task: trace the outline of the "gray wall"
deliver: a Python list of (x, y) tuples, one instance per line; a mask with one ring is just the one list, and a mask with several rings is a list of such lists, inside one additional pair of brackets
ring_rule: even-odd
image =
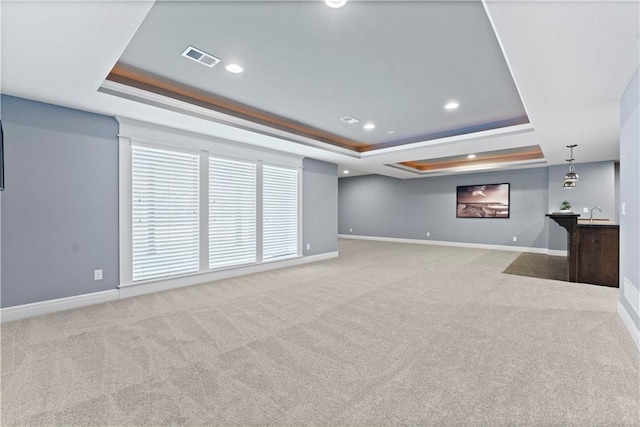
[[(0, 306), (7, 307), (118, 288), (118, 124), (112, 118), (8, 96), (1, 96), (2, 120), (5, 133), (6, 176), (7, 188), (2, 194), (0, 233), (0, 268), (2, 279)], [(303, 173), (303, 247), (305, 256), (337, 251), (337, 165), (305, 158)], [(103, 269), (103, 281), (93, 281), (94, 269)], [(305, 250), (308, 242), (311, 250)]]
[[(2, 241), (2, 205), (3, 191), (0, 191), (0, 242)], [(0, 245), (0, 292), (2, 288), (2, 261), (1, 263), (2, 257), (2, 247), (1, 242)], [(2, 106), (1, 97), (0, 99), (0, 125), (1, 127), (2, 119)], [(0, 294), (0, 307), (2, 299), (1, 296), (1, 291)]]
[(620, 202), (625, 205), (625, 213), (621, 212), (620, 219), (620, 254), (621, 258), (620, 273), (620, 301), (626, 311), (634, 322), (637, 328), (640, 329), (640, 315), (632, 307), (625, 295), (624, 277), (630, 282), (634, 288), (640, 289), (640, 157), (640, 80), (639, 71), (636, 72), (621, 101), (620, 166)]
[[(615, 164), (612, 160), (605, 162), (581, 163), (574, 164), (580, 179), (575, 189), (568, 190), (563, 188), (563, 179), (568, 170), (568, 165), (552, 166), (548, 168), (549, 180), (549, 197), (548, 206), (549, 212), (558, 211), (562, 201), (567, 200), (571, 203), (573, 212), (580, 214), (584, 217), (589, 218), (589, 213), (583, 213), (584, 207), (590, 209), (596, 206), (601, 208), (602, 212), (594, 211), (594, 218), (606, 218), (617, 221), (616, 212), (616, 201)], [(567, 235), (566, 230), (550, 220), (549, 229), (549, 249), (556, 250), (567, 250)], [(579, 146), (574, 151), (574, 156), (579, 156)]]
[[(339, 234), (345, 234), (487, 244), (547, 248), (548, 240), (547, 218), (548, 208), (548, 176), (547, 167), (514, 171), (493, 172), (404, 180), (374, 175), (339, 179)], [(456, 185), (511, 183), (510, 219), (498, 219), (456, 218)], [(517, 242), (513, 242), (512, 236), (517, 236)]]
[[(5, 307), (101, 291), (116, 288), (118, 283), (118, 127), (116, 121), (112, 118), (2, 95), (2, 115), (5, 139), (6, 190), (2, 193), (1, 217), (2, 277), (1, 306)], [(103, 269), (103, 281), (93, 281), (93, 269)]]
[[(303, 252), (305, 256), (337, 251), (338, 213), (338, 188), (337, 165), (312, 159), (304, 158), (303, 164)], [(307, 251), (307, 244), (311, 246)]]
[(619, 224), (620, 218), (620, 163), (616, 162), (614, 165), (614, 171), (615, 193), (615, 221)]

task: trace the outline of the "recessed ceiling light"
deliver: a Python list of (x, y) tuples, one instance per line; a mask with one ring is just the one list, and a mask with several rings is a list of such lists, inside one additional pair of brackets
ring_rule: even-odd
[(466, 157), (469, 159), (475, 159), (476, 157), (476, 155), (474, 154), (470, 154)]
[(343, 174), (349, 174), (350, 171), (348, 170), (343, 170)]
[(237, 64), (232, 64), (234, 63), (230, 64), (229, 64), (225, 67), (227, 71), (237, 74), (237, 73), (241, 73), (244, 71), (243, 67)]
[(328, 6), (332, 8), (339, 8), (345, 5), (347, 1), (348, 0), (324, 0), (324, 3)]
[(371, 122), (364, 124), (364, 129), (367, 130), (371, 130), (375, 128), (375, 124)]
[(393, 130), (391, 130), (386, 133), (391, 134), (395, 133), (395, 131)]
[(459, 107), (459, 103), (454, 101), (452, 101), (448, 103), (443, 107), (447, 110), (453, 110), (458, 108)]

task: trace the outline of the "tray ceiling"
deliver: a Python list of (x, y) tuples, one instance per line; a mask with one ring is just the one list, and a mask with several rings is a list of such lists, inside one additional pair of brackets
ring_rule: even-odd
[[(510, 72), (506, 85), (515, 80), (531, 123), (364, 151), (358, 151), (279, 129), (104, 79), (142, 33), (158, 7), (170, 2), (182, 6), (202, 2), (140, 1), (59, 2), (2, 2), (2, 93), (105, 115), (119, 116), (206, 135), (210, 138), (277, 150), (338, 164), (354, 173), (375, 173), (404, 179), (464, 172), (465, 168), (451, 168), (425, 175), (396, 165), (403, 163), (540, 145), (546, 165), (566, 165), (567, 144), (579, 144), (575, 153), (577, 163), (619, 159), (619, 100), (638, 66), (640, 47), (639, 3), (635, 1), (602, 1), (572, 2), (484, 0), (483, 21), (494, 30), (493, 43), (499, 38), (500, 61), (508, 60)], [(467, 20), (450, 28), (446, 36), (436, 37), (427, 32), (429, 16), (408, 15), (399, 23), (400, 11), (428, 1), (350, 1), (336, 15), (319, 0), (309, 0), (307, 6), (316, 8), (315, 19), (324, 20), (325, 37), (333, 37), (334, 21), (349, 19), (353, 26), (332, 41), (331, 46), (344, 49), (345, 63), (325, 61), (311, 74), (296, 73), (289, 85), (299, 89), (310, 83), (324, 87), (347, 75), (356, 82), (330, 93), (340, 107), (338, 113), (330, 109), (333, 126), (349, 126), (338, 119), (350, 114), (361, 120), (359, 129), (348, 127), (355, 135), (343, 134), (344, 139), (371, 138), (376, 133), (364, 133), (361, 124), (375, 118), (378, 131), (387, 130), (387, 121), (356, 110), (349, 102), (352, 89), (366, 90), (367, 109), (395, 105), (406, 118), (418, 101), (428, 103), (436, 92), (425, 94), (423, 84), (437, 91), (460, 72), (480, 70), (490, 58), (478, 52), (465, 52), (463, 67), (450, 67), (447, 74), (434, 82), (429, 67), (439, 67), (438, 57), (421, 56), (407, 47), (417, 45), (448, 45), (451, 51), (470, 24)], [(280, 20), (278, 8), (301, 2), (235, 1), (229, 2), (205, 2), (229, 6), (242, 2), (257, 7), (270, 5), (256, 22), (253, 44), (261, 47), (266, 56), (290, 52), (285, 61), (275, 62), (285, 68), (302, 64), (305, 45), (318, 58), (321, 52), (309, 45), (298, 23)], [(245, 60), (191, 38), (170, 51), (170, 62), (180, 60), (204, 72), (206, 67), (180, 55), (188, 43), (220, 57), (222, 61), (211, 69), (226, 77), (224, 86), (262, 83), (262, 90), (273, 89), (250, 62), (243, 62), (244, 74), (226, 75), (225, 62)], [(226, 37), (240, 50), (248, 30), (239, 17), (214, 13), (178, 26), (191, 25), (204, 41), (217, 42), (206, 37), (209, 27), (233, 28), (234, 37)], [(431, 64), (415, 81), (404, 78), (405, 61), (391, 60), (401, 51), (410, 65), (421, 59)], [(352, 15), (357, 10), (398, 7), (397, 11), (388, 9), (388, 19), (375, 20), (376, 28)], [(394, 76), (405, 94), (400, 100), (380, 88), (379, 68)], [(441, 93), (433, 115), (451, 119), (463, 115), (470, 104), (462, 98), (456, 114), (445, 114), (442, 105), (455, 95)], [(368, 69), (354, 68), (346, 52), (377, 58)], [(324, 105), (301, 88), (297, 97), (308, 107)], [(525, 162), (502, 162), (498, 170), (541, 166)], [(176, 29), (169, 26), (158, 29), (158, 44)], [(376, 31), (396, 37), (395, 41), (375, 40)], [(285, 114), (250, 102), (251, 107), (273, 114)], [(401, 134), (394, 136), (379, 140), (380, 145), (395, 139), (406, 142)], [(305, 126), (334, 133), (318, 124), (302, 122)], [(432, 132), (454, 129), (458, 126), (433, 127)], [(193, 82), (177, 79), (177, 83), (191, 88)], [(271, 31), (279, 37), (280, 45), (273, 44)], [(161, 73), (162, 68), (149, 67), (148, 73)], [(425, 117), (420, 117), (409, 122), (419, 125)], [(491, 106), (491, 95), (482, 105)], [(211, 94), (216, 80), (211, 76)], [(357, 140), (370, 145), (373, 140)]]
[[(506, 130), (513, 126), (529, 124), (529, 119), (483, 3), (479, 1), (373, 2), (351, 2), (341, 9), (331, 9), (318, 2), (156, 2), (109, 74), (106, 80), (149, 94), (158, 95), (254, 123), (357, 152), (365, 152), (491, 130)], [(211, 68), (181, 55), (190, 45), (221, 60)], [(230, 73), (224, 67), (231, 63), (242, 65), (245, 71), (239, 74)], [(360, 121), (351, 125), (340, 120), (347, 115)], [(458, 102), (459, 108), (448, 110), (443, 107), (450, 102)], [(376, 128), (368, 130), (363, 127), (372, 122)], [(144, 102), (144, 95), (135, 99)]]
[(544, 155), (540, 146), (539, 145), (529, 146), (460, 155), (403, 162), (389, 166), (399, 167), (422, 175), (447, 171), (453, 172), (458, 171), (485, 170), (499, 167), (507, 164), (512, 165), (536, 164), (545, 163), (544, 159)]

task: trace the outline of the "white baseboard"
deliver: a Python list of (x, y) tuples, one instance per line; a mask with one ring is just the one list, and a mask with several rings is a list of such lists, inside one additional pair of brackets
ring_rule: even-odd
[(58, 312), (80, 307), (102, 303), (119, 299), (119, 289), (104, 291), (57, 299), (15, 306), (0, 309), (0, 322), (6, 322)]
[(637, 288), (633, 285), (631, 281), (628, 277), (623, 275), (623, 279), (622, 284), (620, 290), (622, 296), (631, 307), (634, 312), (640, 315), (640, 293)]
[(640, 330), (636, 326), (629, 314), (620, 301), (617, 305), (617, 310), (624, 324), (628, 330), (631, 335), (634, 342), (640, 352)]
[(251, 274), (289, 267), (328, 259), (338, 257), (339, 253), (337, 251), (322, 254), (293, 258), (281, 261), (270, 262), (254, 265), (247, 267), (231, 269), (208, 273), (178, 278), (159, 282), (140, 284), (126, 284), (120, 285), (120, 297), (124, 298), (183, 287), (205, 283)]
[(567, 257), (568, 255), (567, 250), (553, 250), (549, 249), (547, 252), (548, 255), (553, 256), (560, 256)]
[(482, 244), (459, 242), (454, 242), (416, 239), (382, 237), (338, 234), (338, 238), (379, 241), (401, 243), (430, 245), (443, 246), (458, 247), (480, 249), (496, 250), (548, 254), (548, 249), (544, 248), (539, 248), (501, 245)]
[(96, 304), (139, 295), (209, 282), (244, 275), (272, 270), (325, 260), (338, 257), (340, 253), (336, 251), (322, 254), (266, 263), (244, 268), (232, 269), (216, 272), (180, 278), (162, 282), (123, 286), (117, 289), (45, 301), (4, 308), (0, 309), (0, 322), (8, 322)]

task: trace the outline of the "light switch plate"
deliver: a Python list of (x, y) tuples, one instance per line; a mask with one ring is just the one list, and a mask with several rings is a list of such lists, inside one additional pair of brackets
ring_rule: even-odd
[(102, 269), (97, 269), (99, 270), (94, 270), (94, 281), (97, 281), (102, 280), (103, 276), (103, 272)]

